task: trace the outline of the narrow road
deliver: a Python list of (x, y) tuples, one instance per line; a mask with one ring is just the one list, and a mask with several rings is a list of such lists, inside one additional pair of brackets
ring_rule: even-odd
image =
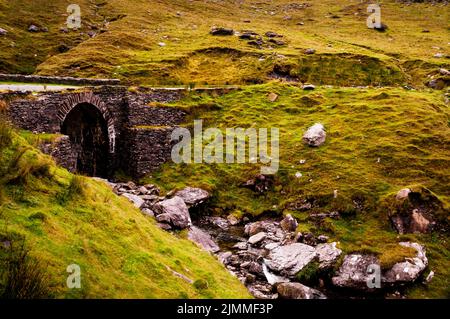
[(80, 88), (82, 87), (78, 86), (58, 85), (34, 84), (1, 84), (0, 82), (0, 91), (10, 91), (35, 92), (56, 91), (61, 91), (61, 90), (73, 88), (73, 89)]

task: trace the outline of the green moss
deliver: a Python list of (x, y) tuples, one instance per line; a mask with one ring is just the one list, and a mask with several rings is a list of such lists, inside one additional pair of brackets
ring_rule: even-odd
[(296, 279), (300, 282), (306, 284), (312, 284), (316, 282), (320, 273), (319, 265), (320, 265), (318, 261), (313, 261), (308, 264), (298, 273), (297, 272)]

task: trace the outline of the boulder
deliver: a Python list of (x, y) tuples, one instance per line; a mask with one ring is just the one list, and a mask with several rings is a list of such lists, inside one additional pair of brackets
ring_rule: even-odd
[(314, 247), (300, 243), (295, 243), (287, 245), (278, 247), (271, 250), (267, 257), (264, 261), (268, 268), (285, 276), (293, 277), (316, 257), (316, 252)]
[[(378, 259), (372, 255), (355, 254), (345, 256), (344, 261), (337, 273), (332, 279), (332, 283), (339, 287), (349, 288), (366, 291), (371, 291), (367, 283), (372, 281), (374, 275), (368, 272), (369, 265), (379, 265)], [(403, 261), (395, 264), (388, 270), (383, 270), (380, 278), (381, 288), (386, 286), (395, 287), (401, 286), (407, 283), (413, 282), (418, 278), (428, 265), (428, 260), (426, 256), (424, 247), (416, 243), (406, 242), (402, 242), (398, 244), (407, 247), (414, 248), (417, 252), (416, 256), (412, 258), (407, 258)]]
[(393, 226), (399, 234), (412, 233), (427, 233), (433, 231), (437, 223), (435, 216), (445, 216), (446, 212), (441, 201), (427, 189), (423, 187), (417, 187), (413, 189), (403, 189), (398, 192), (394, 199), (392, 199), (393, 204), (389, 207), (389, 217)]
[(6, 30), (2, 28), (0, 28), (0, 36), (3, 36), (7, 34), (8, 33), (7, 30)]
[(261, 275), (263, 274), (263, 270), (262, 265), (257, 262), (250, 262), (249, 267), (248, 265), (248, 270), (249, 272), (257, 275)]
[(346, 255), (342, 264), (335, 276), (332, 279), (333, 285), (340, 287), (346, 288), (350, 288), (360, 290), (369, 290), (367, 283), (374, 276), (367, 272), (370, 265), (378, 265), (379, 263), (377, 257), (373, 255), (366, 255), (355, 253), (353, 254)]
[(203, 218), (203, 222), (214, 226), (226, 231), (228, 230), (230, 225), (227, 219), (223, 218), (224, 217), (211, 216), (207, 216)]
[(222, 264), (227, 265), (229, 263), (230, 259), (232, 256), (233, 255), (232, 252), (228, 251), (226, 252), (221, 252), (217, 255), (218, 259)]
[(127, 193), (122, 193), (124, 194), (120, 195), (126, 198), (131, 202), (132, 202), (134, 206), (140, 209), (143, 205), (144, 205), (145, 201), (139, 197), (139, 196)]
[(234, 34), (234, 30), (232, 29), (221, 27), (213, 27), (210, 32), (211, 35), (218, 36), (227, 36), (232, 35)]
[(305, 50), (305, 54), (309, 54), (310, 55), (315, 53), (316, 51), (316, 50), (312, 48), (309, 48)]
[(326, 133), (323, 125), (319, 123), (316, 123), (307, 130), (303, 136), (303, 141), (310, 146), (315, 147), (317, 147), (321, 145), (325, 142), (326, 137)]
[(317, 237), (317, 241), (320, 243), (326, 243), (329, 239), (329, 237), (325, 235), (320, 235)]
[(306, 84), (302, 86), (303, 90), (315, 90), (315, 86), (312, 84)]
[(288, 282), (284, 283), (277, 284), (277, 291), (280, 298), (287, 299), (326, 299), (326, 296), (319, 291), (311, 288), (299, 283), (295, 282)]
[(136, 190), (142, 195), (146, 195), (148, 192), (147, 188), (145, 186), (141, 186)]
[(281, 245), (278, 243), (271, 243), (267, 244), (263, 247), (268, 250), (272, 250), (277, 247)]
[(227, 216), (227, 220), (231, 226), (235, 226), (235, 225), (239, 224), (240, 220), (235, 216), (232, 214), (231, 214)]
[(156, 203), (153, 207), (154, 211), (157, 216), (157, 221), (163, 221), (172, 225), (177, 228), (182, 229), (190, 227), (192, 223), (189, 213), (188, 208), (185, 203), (181, 197), (175, 196), (175, 197)]
[(39, 28), (38, 27), (34, 25), (30, 25), (28, 28), (28, 31), (31, 32), (39, 32)]
[(406, 258), (404, 262), (397, 263), (389, 270), (383, 274), (382, 282), (388, 284), (398, 284), (411, 282), (415, 281), (428, 265), (428, 261), (424, 247), (417, 243), (405, 242), (401, 242), (398, 244), (405, 247), (414, 248), (417, 252), (416, 256), (412, 258)]
[(187, 187), (182, 190), (176, 192), (175, 195), (181, 198), (189, 208), (197, 206), (201, 204), (207, 200), (210, 196), (210, 194), (206, 191), (199, 188)]
[(411, 191), (411, 189), (409, 188), (405, 188), (401, 189), (401, 190), (397, 192), (396, 196), (396, 200), (402, 200), (408, 198), (408, 196)]
[(218, 252), (220, 249), (218, 245), (214, 242), (210, 235), (205, 232), (199, 228), (194, 226), (192, 226), (189, 230), (188, 235), (188, 239), (189, 239), (204, 249), (205, 250), (214, 253)]
[(260, 232), (252, 236), (248, 239), (248, 243), (251, 243), (249, 244), (254, 245), (260, 242), (266, 238), (267, 234), (264, 232)]
[(240, 39), (247, 40), (259, 39), (261, 38), (259, 34), (253, 31), (249, 30), (247, 31), (243, 31), (239, 36)]
[(442, 68), (440, 68), (439, 71), (440, 74), (443, 75), (450, 75), (450, 71), (446, 69)]
[(430, 80), (427, 84), (427, 86), (433, 89), (440, 90), (441, 90), (450, 85), (450, 79), (444, 77), (440, 77)]
[(322, 269), (328, 269), (333, 267), (339, 258), (343, 251), (336, 247), (337, 242), (332, 242), (334, 243), (324, 244), (320, 244), (315, 247), (315, 250), (318, 258), (319, 264), (319, 268)]
[(244, 228), (244, 233), (249, 236), (252, 236), (260, 232), (273, 233), (277, 233), (280, 229), (279, 223), (276, 222), (271, 220), (265, 220), (263, 221), (259, 221), (246, 224)]
[(265, 33), (266, 36), (270, 38), (281, 37), (283, 36), (278, 34), (277, 33), (272, 31), (269, 31)]
[(271, 38), (273, 39), (269, 39), (268, 42), (275, 44), (275, 45), (282, 46), (286, 44), (286, 42), (281, 40), (275, 39)]
[(291, 216), (293, 215), (287, 214), (280, 223), (281, 228), (285, 231), (288, 232), (293, 232), (297, 229), (298, 223), (294, 217)]

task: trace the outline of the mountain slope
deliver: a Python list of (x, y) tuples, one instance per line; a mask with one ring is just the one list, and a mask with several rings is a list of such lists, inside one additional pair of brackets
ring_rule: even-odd
[[(62, 33), (58, 29), (63, 28), (67, 17), (65, 11), (68, 1), (33, 1), (33, 5), (24, 0), (12, 2), (1, 0), (0, 7), (3, 18), (0, 26), (11, 32), (0, 38), (0, 44), (3, 48), (1, 72), (35, 72), (46, 75), (64, 75), (120, 78), (126, 82), (158, 85), (198, 83), (202, 84), (251, 83), (269, 80), (271, 72), (287, 64), (290, 74), (318, 84), (363, 85), (423, 84), (427, 74), (442, 65), (448, 65), (448, 58), (434, 58), (435, 52), (449, 55), (448, 34), (449, 9), (443, 4), (431, 5), (427, 3), (405, 5), (391, 0), (382, 3), (382, 19), (390, 28), (383, 33), (368, 29), (366, 25), (368, 1), (308, 1), (300, 4), (285, 0), (256, 2), (242, 1), (189, 1), (181, 0), (149, 1), (139, 0), (131, 2), (120, 0), (98, 1), (80, 1), (83, 23), (81, 30)], [(208, 33), (213, 25), (228, 27), (240, 32), (251, 30), (261, 35), (266, 43), (260, 48), (234, 36), (213, 36)], [(358, 79), (354, 74), (354, 64), (359, 64), (366, 73), (377, 73), (379, 69), (390, 69), (398, 75), (391, 79), (392, 73), (378, 77)], [(281, 34), (284, 45), (273, 44), (264, 35), (268, 30)], [(50, 28), (48, 33), (30, 33), (25, 31), (31, 23)], [(317, 51), (314, 57), (304, 54), (305, 48), (313, 48)], [(317, 65), (317, 60), (322, 58), (329, 62)], [(67, 52), (58, 53), (60, 47), (71, 49)], [(14, 18), (16, 12), (20, 12), (21, 19)], [(337, 81), (336, 74), (342, 74)], [(90, 38), (88, 32), (95, 36)]]

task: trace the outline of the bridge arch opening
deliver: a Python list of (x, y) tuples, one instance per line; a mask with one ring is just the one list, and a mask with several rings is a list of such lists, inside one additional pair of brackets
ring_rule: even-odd
[(77, 158), (76, 171), (90, 176), (94, 176), (108, 178), (109, 146), (108, 124), (101, 111), (95, 106), (89, 103), (81, 103), (74, 106), (66, 116), (61, 127), (61, 133), (69, 136), (70, 141), (77, 152)]

